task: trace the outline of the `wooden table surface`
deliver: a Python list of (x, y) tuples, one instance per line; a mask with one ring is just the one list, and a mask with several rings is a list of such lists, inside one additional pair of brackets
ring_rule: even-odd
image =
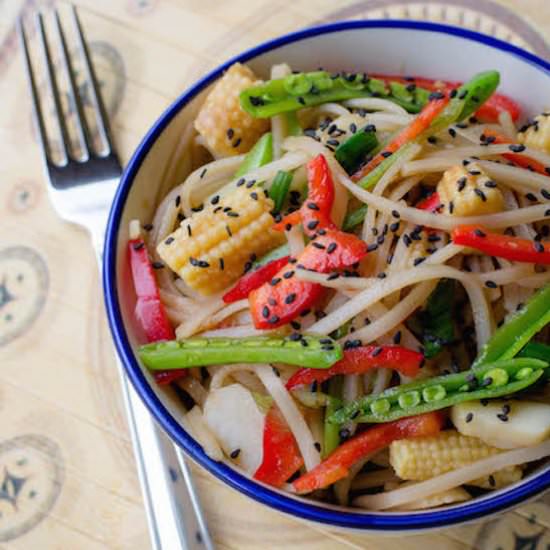
[[(129, 440), (94, 257), (84, 232), (60, 222), (48, 202), (14, 27), (15, 18), (22, 8), (29, 13), (38, 5), (47, 6), (54, 2), (27, 0), (0, 0), (0, 550), (97, 550), (107, 548), (142, 550), (150, 547), (144, 513)], [(458, 22), (491, 33), (550, 57), (542, 36), (550, 31), (550, 6), (548, 0), (454, 0), (417, 2), (412, 0), (231, 0), (77, 0), (78, 5), (113, 121), (115, 139), (124, 162), (154, 120), (189, 83), (224, 59), (267, 38), (320, 21), (366, 17), (411, 17)], [(406, 538), (406, 542), (392, 538), (343, 534), (281, 516), (223, 486), (211, 476), (195, 469), (198, 487), (216, 545), (223, 549), (341, 549), (348, 548), (421, 550), (427, 546), (439, 550), (547, 550), (550, 546), (550, 497), (485, 523)]]

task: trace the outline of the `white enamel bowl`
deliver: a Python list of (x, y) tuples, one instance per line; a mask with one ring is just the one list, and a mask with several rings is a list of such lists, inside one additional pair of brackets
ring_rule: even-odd
[(189, 88), (164, 112), (141, 142), (126, 169), (113, 204), (106, 236), (104, 272), (105, 299), (112, 333), (119, 354), (129, 377), (148, 408), (165, 431), (194, 460), (227, 484), (265, 505), (300, 518), (346, 529), (383, 532), (417, 531), (471, 521), (515, 506), (543, 492), (550, 484), (550, 468), (545, 466), (514, 485), (462, 504), (427, 511), (375, 513), (321, 504), (275, 490), (254, 481), (228, 463), (215, 462), (206, 456), (199, 445), (181, 426), (181, 405), (160, 389), (136, 358), (136, 330), (132, 320), (133, 298), (126, 257), (129, 221), (134, 218), (150, 221), (160, 193), (159, 185), (169, 158), (174, 150), (182, 130), (194, 117), (210, 85), (235, 61), (246, 63), (261, 77), (268, 78), (270, 65), (287, 61), (293, 69), (311, 70), (321, 66), (328, 70), (412, 75), (453, 80), (465, 80), (478, 71), (496, 68), (502, 74), (500, 91), (518, 100), (527, 116), (539, 112), (550, 105), (550, 64), (528, 53), (503, 42), (476, 33), (442, 25), (405, 21), (355, 21), (334, 24), (300, 31), (260, 45), (223, 64)]

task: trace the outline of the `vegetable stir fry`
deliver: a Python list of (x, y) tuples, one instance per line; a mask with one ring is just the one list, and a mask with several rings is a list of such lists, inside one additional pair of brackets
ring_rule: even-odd
[(229, 461), (261, 483), (330, 503), (379, 510), (408, 510), (450, 505), (517, 482), (550, 454), (550, 408), (547, 385), (550, 373), (550, 112), (526, 122), (517, 103), (498, 92), (499, 72), (485, 71), (463, 83), (358, 72), (293, 71), (286, 65), (274, 66), (269, 80), (263, 81), (248, 68), (237, 63), (213, 86), (192, 126), (186, 130), (172, 162), (186, 167), (181, 181), (163, 181), (163, 188), (173, 186), (150, 219), (131, 222), (127, 253), (136, 296), (135, 317), (143, 338), (137, 354), (155, 382), (180, 396), (184, 425), (213, 459)]

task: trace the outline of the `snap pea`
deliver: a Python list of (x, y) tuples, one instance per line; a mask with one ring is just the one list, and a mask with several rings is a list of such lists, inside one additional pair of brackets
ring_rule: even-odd
[(342, 350), (339, 344), (327, 337), (304, 336), (299, 339), (260, 337), (238, 338), (194, 338), (182, 341), (170, 341), (146, 344), (140, 347), (138, 353), (145, 366), (152, 370), (164, 370), (221, 364), (244, 363), (275, 363), (280, 362), (303, 367), (323, 369), (328, 368), (342, 357)]
[(274, 202), (274, 211), (278, 213), (282, 210), (284, 202), (288, 193), (293, 176), (290, 172), (279, 170), (276, 175), (269, 190), (269, 196)]
[(388, 86), (384, 81), (359, 74), (349, 73), (343, 73), (331, 74), (326, 71), (315, 71), (313, 72), (292, 74), (280, 79), (274, 79), (246, 89), (240, 95), (240, 102), (243, 109), (254, 117), (268, 118), (281, 113), (294, 111), (328, 102), (344, 100), (361, 97), (382, 97), (400, 105), (410, 112), (415, 113), (419, 112), (428, 99), (430, 92), (420, 87), (411, 92), (407, 90), (405, 85), (392, 81)]
[(534, 358), (542, 360), (550, 363), (550, 346), (539, 342), (530, 342), (518, 353), (518, 357), (523, 357)]
[(368, 153), (375, 149), (379, 144), (375, 131), (367, 131), (365, 126), (365, 128), (353, 134), (336, 148), (335, 153), (335, 157), (348, 174), (354, 173), (365, 160)]
[(536, 292), (519, 311), (500, 327), (496, 331), (483, 348), (480, 354), (474, 363), (473, 368), (478, 367), (488, 362), (492, 362), (499, 359), (507, 359), (515, 356), (537, 332), (550, 322), (550, 284), (548, 284)]
[(387, 422), (403, 417), (411, 416), (445, 408), (461, 402), (498, 397), (515, 393), (529, 386), (539, 379), (549, 364), (538, 359), (523, 358), (493, 362), (480, 368), (454, 374), (440, 376), (429, 379), (393, 387), (377, 395), (365, 396), (341, 408), (330, 417), (330, 422), (343, 423), (349, 420), (372, 423)]
[(273, 142), (271, 133), (268, 132), (259, 139), (246, 155), (243, 161), (237, 170), (234, 177), (237, 178), (245, 175), (249, 172), (258, 168), (272, 161), (273, 155)]

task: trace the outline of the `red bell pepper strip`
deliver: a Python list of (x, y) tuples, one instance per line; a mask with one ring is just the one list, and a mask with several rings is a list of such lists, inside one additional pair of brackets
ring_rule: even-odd
[[(158, 287), (143, 239), (137, 238), (129, 240), (128, 251), (133, 283), (137, 297), (135, 309), (135, 316), (144, 331), (147, 341), (151, 342), (174, 339), (174, 331), (169, 321), (161, 301)], [(186, 371), (182, 368), (168, 373), (161, 372), (155, 373), (155, 378), (158, 383), (166, 384), (184, 375)]]
[(266, 416), (263, 435), (263, 459), (261, 464), (254, 474), (254, 479), (279, 488), (302, 466), (304, 462), (293, 434), (278, 407), (273, 405)]
[[(499, 114), (504, 111), (509, 111), (513, 121), (517, 121), (521, 114), (521, 109), (517, 103), (509, 97), (502, 94), (495, 93), (476, 111), (476, 117), (488, 122), (498, 122)], [(448, 92), (459, 87), (463, 83), (429, 79), (418, 77), (405, 78), (401, 76), (373, 75), (372, 76), (386, 82), (394, 81), (407, 85), (414, 84), (418, 87), (433, 91), (441, 91)]]
[(434, 192), (427, 197), (416, 204), (416, 208), (427, 211), (432, 213), (436, 213), (442, 205), (439, 194), (436, 192)]
[(247, 298), (251, 291), (257, 288), (274, 277), (278, 271), (288, 263), (290, 256), (285, 256), (271, 261), (266, 264), (261, 266), (257, 269), (246, 274), (239, 279), (233, 288), (223, 295), (223, 302), (230, 303)]
[(352, 176), (352, 181), (359, 181), (380, 164), (389, 154), (393, 154), (404, 145), (418, 137), (424, 131), (429, 127), (432, 121), (436, 118), (449, 102), (449, 98), (447, 94), (443, 98), (431, 100), (427, 103), (419, 114), (388, 144), (369, 162)]
[(407, 438), (436, 435), (440, 431), (443, 424), (444, 416), (438, 411), (401, 419), (371, 427), (341, 445), (326, 459), (317, 466), (293, 482), (294, 489), (300, 494), (308, 493), (318, 489), (324, 488), (347, 476), (351, 467), (361, 459), (388, 446), (394, 441)]
[(367, 247), (366, 243), (354, 235), (336, 230), (328, 230), (307, 245), (295, 264), (290, 264), (282, 268), (271, 280), (249, 294), (249, 298), (252, 316), (255, 327), (259, 329), (268, 329), (275, 328), (289, 322), (308, 309), (320, 298), (324, 290), (320, 284), (302, 281), (294, 277), (294, 269), (310, 269), (322, 273), (326, 273), (351, 266), (363, 259), (367, 252)]
[(550, 244), (530, 240), (497, 233), (490, 232), (478, 225), (462, 225), (452, 230), (452, 239), (453, 243), (474, 248), (488, 255), (502, 258), (513, 261), (550, 265)]
[(308, 195), (299, 211), (294, 212), (285, 217), (282, 221), (274, 225), (274, 229), (281, 231), (285, 229), (287, 225), (295, 225), (301, 222), (303, 223), (305, 233), (310, 237), (317, 233), (317, 229), (336, 229), (335, 225), (330, 218), (330, 214), (334, 200), (334, 185), (328, 164), (324, 156), (321, 154), (307, 162)]
[(298, 386), (311, 384), (315, 381), (321, 383), (336, 375), (345, 374), (363, 374), (374, 368), (388, 368), (410, 377), (417, 376), (424, 357), (421, 353), (399, 346), (381, 346), (372, 345), (345, 350), (344, 357), (330, 368), (325, 370), (306, 368), (299, 369), (287, 382), (286, 387), (290, 391)]
[[(546, 176), (550, 176), (550, 174), (546, 169), (544, 164), (523, 154), (511, 152), (502, 154), (502, 156), (516, 165), (524, 168), (529, 169)], [(519, 144), (515, 144), (507, 137), (491, 129), (486, 129), (483, 134), (487, 138), (492, 138), (492, 143), (499, 144), (513, 144), (520, 148), (523, 147)]]

